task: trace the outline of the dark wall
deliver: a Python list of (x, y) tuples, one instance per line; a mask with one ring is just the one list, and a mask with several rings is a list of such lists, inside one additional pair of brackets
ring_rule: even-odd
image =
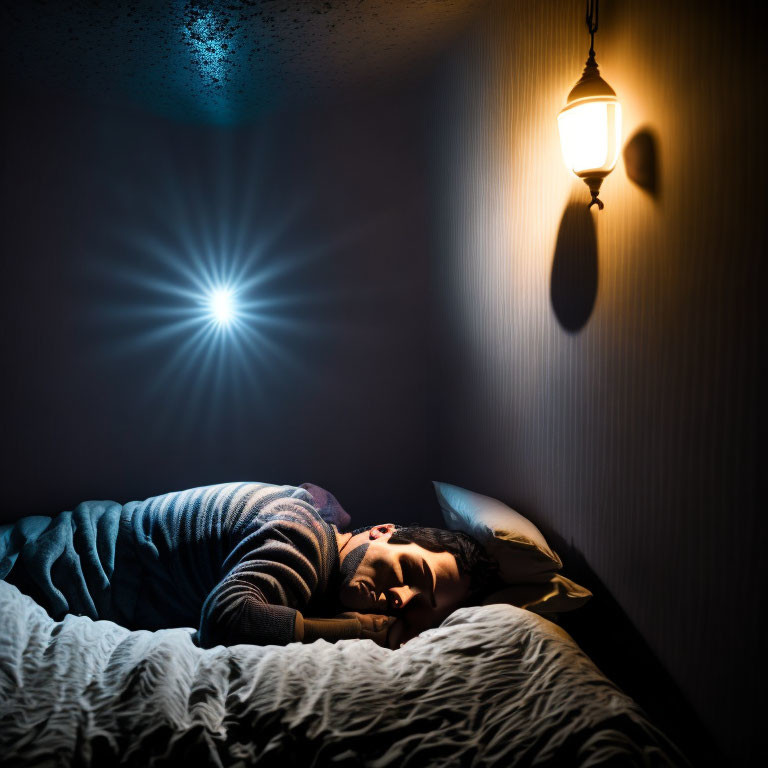
[[(322, 108), (268, 115), (248, 126), (225, 128), (172, 122), (118, 102), (104, 104), (25, 83), (7, 87), (2, 132), (3, 481), (2, 519), (60, 510), (88, 498), (134, 499), (196, 485), (243, 479), (295, 484), (310, 480), (330, 488), (360, 523), (428, 517), (434, 502), (425, 469), (427, 227), (425, 208), (425, 161), (417, 114), (424, 97), (416, 91), (377, 93)], [(218, 270), (221, 277), (237, 272), (254, 316), (240, 332), (202, 341), (197, 280)]]
[(594, 587), (591, 634), (576, 639), (613, 652), (603, 667), (637, 673), (628, 685), (677, 737), (679, 718), (700, 719), (727, 758), (710, 751), (706, 732), (685, 745), (698, 761), (757, 763), (765, 750), (759, 717), (764, 677), (757, 621), (764, 604), (764, 535), (757, 504), (757, 439), (759, 332), (763, 312), (758, 277), (765, 250), (765, 171), (764, 108), (755, 102), (764, 63), (757, 21), (741, 3), (725, 16), (715, 3), (603, 2), (596, 42), (597, 62), (623, 103), (625, 158), (603, 184), (604, 211), (587, 213), (588, 189), (567, 172), (561, 160), (556, 117), (583, 67), (588, 47), (582, 0), (544, 3), (498, 2), (460, 50), (446, 61), (434, 112), (436, 343), (435, 476), (508, 501), (554, 537), (570, 572)]

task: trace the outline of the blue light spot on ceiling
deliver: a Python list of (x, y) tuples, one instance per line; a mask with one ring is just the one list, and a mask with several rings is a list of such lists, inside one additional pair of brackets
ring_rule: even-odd
[(55, 2), (20, 2), (4, 4), (1, 58), (5, 80), (26, 86), (33, 80), (54, 91), (78, 91), (97, 102), (127, 100), (179, 121), (232, 125), (248, 122), (273, 109), (320, 102), (350, 88), (390, 87), (397, 78), (413, 83), (419, 65), (426, 66), (488, 0), (421, 0), (410, 3), (387, 0), (279, 0), (133, 0), (129, 3), (63, 0)]
[(189, 24), (184, 27), (184, 36), (189, 41), (202, 73), (215, 85), (226, 78), (225, 66), (229, 50), (228, 38), (221, 25), (217, 25), (214, 13), (210, 10), (201, 13)]

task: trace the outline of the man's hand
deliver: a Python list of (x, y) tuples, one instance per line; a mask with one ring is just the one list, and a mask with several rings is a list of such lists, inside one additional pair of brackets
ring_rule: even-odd
[(380, 614), (369, 613), (346, 612), (335, 616), (340, 619), (357, 619), (361, 627), (360, 637), (364, 639), (370, 639), (382, 647), (397, 648), (401, 642), (396, 639), (400, 636), (396, 629), (400, 623), (397, 617)]

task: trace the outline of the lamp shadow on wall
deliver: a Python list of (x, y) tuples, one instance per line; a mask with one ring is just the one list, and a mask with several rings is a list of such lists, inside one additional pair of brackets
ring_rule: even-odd
[(637, 131), (626, 144), (623, 151), (624, 166), (629, 179), (656, 200), (660, 198), (660, 186), (658, 140), (654, 131), (649, 127), (644, 127)]
[(551, 273), (550, 294), (553, 309), (562, 329), (575, 334), (586, 324), (592, 312), (596, 300), (598, 284), (598, 261), (596, 232), (592, 215), (583, 199), (581, 186), (574, 192), (564, 211), (558, 232)]

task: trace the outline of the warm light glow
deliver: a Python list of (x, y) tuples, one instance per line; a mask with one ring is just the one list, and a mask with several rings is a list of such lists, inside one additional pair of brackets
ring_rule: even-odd
[(569, 105), (558, 114), (558, 125), (563, 156), (566, 166), (579, 177), (595, 173), (606, 174), (613, 169), (618, 159), (621, 137), (621, 105), (615, 100), (596, 99)]
[(228, 289), (217, 289), (211, 292), (209, 299), (209, 307), (212, 318), (219, 326), (226, 326), (232, 321), (235, 315), (235, 304), (232, 291)]

